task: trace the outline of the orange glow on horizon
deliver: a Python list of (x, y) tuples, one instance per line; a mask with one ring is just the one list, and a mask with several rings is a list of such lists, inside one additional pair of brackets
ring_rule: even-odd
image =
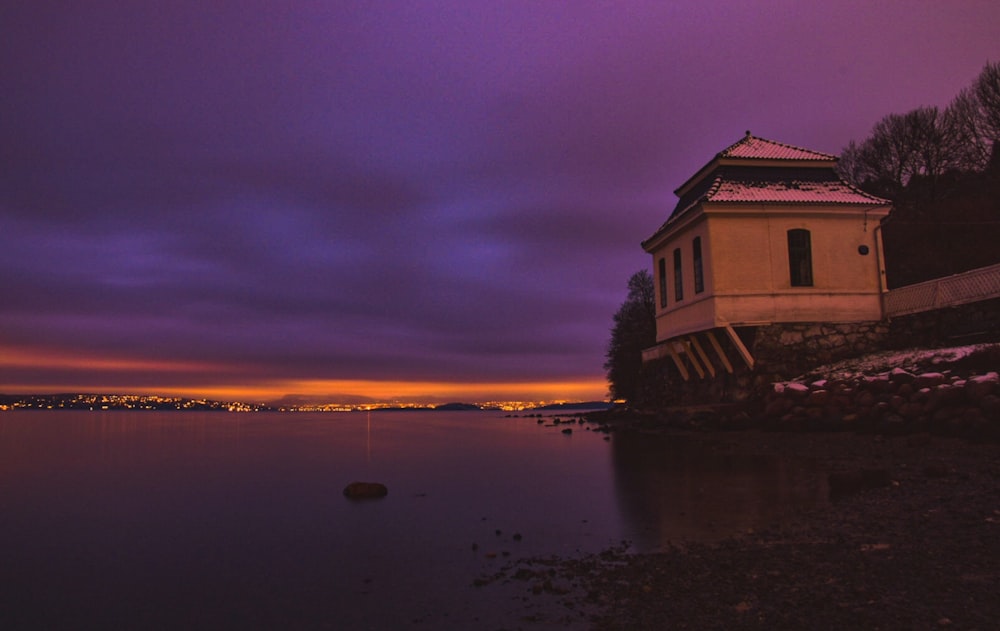
[[(122, 371), (142, 374), (150, 387), (116, 384), (113, 377), (75, 382), (64, 377), (57, 383), (39, 384), (0, 382), (0, 392), (17, 393), (90, 393), (156, 395), (259, 403), (276, 401), (287, 396), (299, 396), (318, 401), (327, 396), (331, 402), (342, 400), (409, 403), (454, 401), (475, 402), (498, 401), (586, 401), (606, 399), (607, 383), (603, 378), (561, 379), (550, 381), (508, 382), (499, 381), (469, 382), (406, 380), (385, 381), (373, 380), (280, 380), (240, 376), (241, 367), (202, 363), (132, 359), (74, 353), (40, 352), (2, 346), (0, 350), (0, 368), (15, 374), (18, 369), (80, 370), (95, 373)], [(178, 385), (178, 375), (186, 372), (193, 375)], [(174, 385), (156, 386), (158, 373), (164, 376), (163, 382)]]
[(353, 380), (265, 383), (257, 385), (198, 385), (138, 388), (117, 386), (113, 384), (79, 386), (73, 383), (53, 384), (38, 386), (7, 384), (2, 387), (11, 393), (104, 393), (173, 396), (189, 398), (254, 403), (274, 402), (286, 396), (302, 396), (319, 401), (328, 396), (331, 402), (344, 401), (400, 402), (407, 403), (458, 401), (477, 403), (491, 401), (598, 401), (606, 399), (607, 384), (603, 380), (515, 383), (467, 383), (407, 381), (386, 382)]
[(244, 402), (271, 402), (286, 396), (302, 396), (317, 400), (327, 397), (331, 399), (411, 402), (439, 402), (444, 400), (471, 402), (500, 401), (563, 401), (606, 400), (607, 384), (603, 379), (573, 381), (506, 383), (500, 382), (470, 383), (415, 381), (331, 380), (269, 382), (242, 386), (230, 385), (216, 385), (169, 387), (157, 389), (156, 394)]
[(187, 362), (163, 360), (134, 359), (76, 352), (60, 352), (48, 350), (28, 349), (12, 347), (0, 347), (0, 368), (24, 369), (28, 368), (71, 369), (82, 369), (94, 371), (111, 371), (115, 370), (136, 371), (187, 372), (221, 369), (219, 365), (201, 362)]

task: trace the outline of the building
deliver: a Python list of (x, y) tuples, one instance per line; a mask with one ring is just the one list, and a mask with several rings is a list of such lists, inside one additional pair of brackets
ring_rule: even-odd
[[(835, 156), (756, 137), (749, 133), (717, 155), (675, 191), (679, 199), (668, 220), (641, 244), (652, 257), (656, 297), (657, 345), (644, 352), (644, 362), (670, 358), (682, 380), (714, 378), (717, 373), (731, 373), (740, 366), (753, 370), (760, 352), (814, 334), (819, 360), (850, 354), (859, 334), (883, 319), (882, 295), (885, 291), (880, 222), (890, 212), (890, 202), (863, 192), (838, 177)], [(792, 369), (784, 359), (770, 358), (772, 374)], [(836, 333), (837, 343), (821, 342)]]

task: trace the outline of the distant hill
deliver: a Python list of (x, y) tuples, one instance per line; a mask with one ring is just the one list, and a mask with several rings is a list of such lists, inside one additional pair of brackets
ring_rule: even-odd
[(479, 405), (466, 403), (452, 402), (432, 407), (436, 411), (473, 411), (482, 409)]

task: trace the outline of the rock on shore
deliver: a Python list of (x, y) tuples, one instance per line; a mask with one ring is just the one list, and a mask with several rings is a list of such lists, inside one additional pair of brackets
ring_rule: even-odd
[(388, 489), (384, 484), (372, 482), (360, 482), (356, 481), (347, 485), (342, 494), (351, 499), (369, 499), (385, 497), (388, 493)]
[(759, 391), (754, 400), (740, 404), (706, 404), (655, 410), (620, 409), (587, 415), (589, 420), (599, 425), (599, 431), (633, 430), (658, 431), (666, 429), (721, 430), (764, 429), (774, 431), (850, 431), (888, 435), (924, 432), (990, 442), (1000, 442), (1000, 343), (963, 347), (883, 352), (818, 368), (796, 379), (773, 383)]
[(794, 382), (776, 383), (763, 402), (760, 422), (764, 428), (783, 430), (837, 430), (852, 429), (892, 434), (927, 432), (991, 440), (1000, 439), (1000, 375), (993, 370), (984, 374), (965, 376), (948, 371), (912, 373), (900, 367), (874, 376), (860, 375), (847, 378), (819, 379), (808, 383)]

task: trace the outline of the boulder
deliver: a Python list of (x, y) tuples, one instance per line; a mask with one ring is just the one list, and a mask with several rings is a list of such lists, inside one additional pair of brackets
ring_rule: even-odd
[(822, 389), (818, 389), (813, 391), (807, 396), (806, 405), (812, 407), (823, 407), (830, 401), (830, 395), (829, 391)]
[(985, 375), (975, 376), (968, 379), (964, 385), (964, 390), (970, 401), (978, 402), (987, 396), (993, 394), (1000, 389), (1000, 381), (996, 372), (990, 372)]
[(784, 392), (796, 399), (804, 399), (809, 395), (810, 391), (809, 387), (804, 384), (796, 382), (790, 382), (785, 385)]
[(914, 381), (914, 387), (918, 390), (922, 388), (934, 387), (948, 382), (948, 378), (943, 373), (937, 372), (929, 372), (918, 375)]
[(912, 383), (916, 380), (916, 376), (906, 370), (899, 368), (894, 368), (889, 374), (890, 381), (897, 384)]
[(965, 398), (964, 388), (960, 388), (947, 384), (942, 384), (932, 388), (927, 404), (929, 410), (939, 410), (942, 408), (958, 405), (964, 402)]
[(875, 394), (867, 390), (861, 390), (855, 397), (856, 406), (868, 408), (876, 404), (876, 398)]
[(342, 493), (350, 499), (369, 499), (385, 497), (388, 493), (388, 489), (384, 484), (372, 482), (360, 482), (356, 481), (347, 485)]

